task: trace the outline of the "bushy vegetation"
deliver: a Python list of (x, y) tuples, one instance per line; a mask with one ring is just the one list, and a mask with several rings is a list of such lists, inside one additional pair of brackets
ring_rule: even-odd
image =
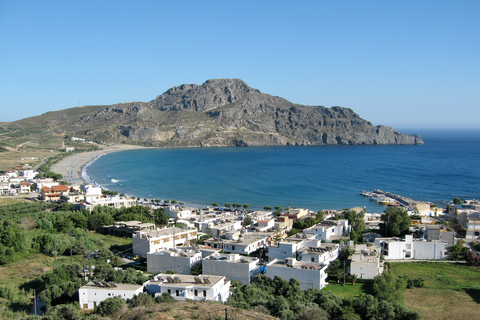
[[(257, 275), (253, 283), (245, 287), (234, 280), (232, 297), (228, 300), (228, 304), (235, 307), (254, 310), (275, 316), (281, 319), (408, 319), (421, 319), (417, 311), (407, 309), (395, 299), (395, 291), (403, 285), (397, 285), (397, 281), (405, 282), (394, 277), (379, 278), (374, 285), (377, 289), (371, 294), (362, 295), (349, 299), (342, 299), (329, 292), (316, 289), (301, 290), (298, 280), (292, 278), (288, 282), (278, 277), (272, 279), (264, 275)], [(388, 294), (384, 295), (382, 290), (387, 290)]]
[(85, 210), (71, 211), (72, 206), (68, 204), (61, 205), (42, 203), (18, 204), (0, 206), (0, 265), (11, 262), (25, 253), (42, 253), (54, 255), (69, 255), (71, 250), (73, 254), (80, 254), (87, 250), (93, 250), (104, 245), (95, 238), (87, 231), (94, 231), (103, 225), (110, 225), (115, 221), (141, 220), (145, 222), (156, 222), (164, 216), (163, 210), (159, 210), (153, 215), (139, 206), (117, 209), (112, 207), (100, 206), (94, 208), (91, 212)]

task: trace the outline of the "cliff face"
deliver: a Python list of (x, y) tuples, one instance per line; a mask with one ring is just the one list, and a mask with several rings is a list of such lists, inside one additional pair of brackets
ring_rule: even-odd
[(240, 79), (215, 79), (206, 81), (203, 85), (187, 84), (172, 88), (148, 103), (138, 102), (105, 106), (97, 106), (69, 109), (50, 113), (37, 117), (22, 120), (16, 123), (24, 126), (28, 122), (44, 122), (45, 127), (66, 134), (71, 134), (93, 140), (132, 143), (144, 143), (154, 146), (261, 146), (284, 145), (338, 145), (405, 144), (423, 144), (422, 138), (415, 135), (404, 135), (391, 128), (383, 126), (375, 126), (360, 117), (350, 109), (339, 107), (305, 106), (292, 103), (282, 98), (268, 95), (250, 87)]

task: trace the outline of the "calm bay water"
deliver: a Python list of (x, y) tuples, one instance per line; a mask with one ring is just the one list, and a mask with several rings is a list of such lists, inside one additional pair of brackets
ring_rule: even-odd
[(367, 208), (367, 212), (381, 212), (384, 208), (359, 195), (362, 190), (372, 191), (377, 188), (420, 200), (440, 202), (458, 197), (467, 198), (480, 198), (480, 131), (416, 131), (425, 141), (425, 145), (413, 146), (318, 146), (296, 147), (214, 148), (155, 149), (125, 151), (104, 155), (88, 167), (88, 173), (95, 182), (109, 189), (145, 198), (175, 199), (189, 205), (202, 206), (209, 205), (213, 202), (250, 204), (251, 208), (258, 209), (264, 206), (301, 207), (313, 210), (350, 208), (358, 206)]

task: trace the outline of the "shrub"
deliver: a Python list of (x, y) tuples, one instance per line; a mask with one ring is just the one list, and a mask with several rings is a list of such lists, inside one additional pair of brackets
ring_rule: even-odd
[(99, 314), (102, 316), (113, 316), (119, 314), (125, 305), (125, 301), (122, 298), (118, 297), (112, 297), (114, 298), (109, 298), (101, 302), (100, 303), (97, 308), (96, 307), (95, 313)]
[(165, 292), (166, 293), (163, 293), (154, 300), (158, 303), (170, 303), (174, 301), (174, 298), (169, 294)]

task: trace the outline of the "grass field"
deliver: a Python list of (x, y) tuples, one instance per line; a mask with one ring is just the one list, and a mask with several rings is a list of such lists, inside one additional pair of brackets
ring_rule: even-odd
[(25, 196), (0, 196), (0, 206), (13, 204), (25, 202), (32, 202), (29, 200), (27, 200), (23, 197)]
[[(28, 289), (36, 284), (33, 283), (29, 284), (29, 283), (52, 269), (56, 265), (60, 265), (64, 263), (70, 263), (70, 256), (58, 256), (56, 260), (54, 256), (39, 253), (25, 255), (25, 257), (17, 262), (14, 262), (0, 267), (0, 286), (8, 286), (18, 288), (22, 287)], [(97, 234), (93, 235), (106, 243), (106, 247), (109, 248), (113, 247), (123, 249), (131, 248), (131, 238), (126, 238)], [(82, 257), (78, 255), (73, 257), (73, 262), (82, 263)]]
[(342, 298), (347, 298), (357, 296), (362, 294), (366, 294), (366, 290), (365, 292), (366, 287), (364, 283), (361, 283), (357, 282), (354, 286), (350, 283), (345, 283), (345, 287), (342, 283), (331, 282), (323, 289), (321, 290), (328, 291), (329, 291), (338, 296)]
[(425, 281), (425, 288), (406, 289), (404, 296), (404, 300), (405, 306), (419, 311), (424, 319), (480, 319), (480, 269), (470, 266), (447, 263), (430, 263), (391, 263), (391, 273), (398, 275), (406, 275), (412, 278), (422, 277)]

